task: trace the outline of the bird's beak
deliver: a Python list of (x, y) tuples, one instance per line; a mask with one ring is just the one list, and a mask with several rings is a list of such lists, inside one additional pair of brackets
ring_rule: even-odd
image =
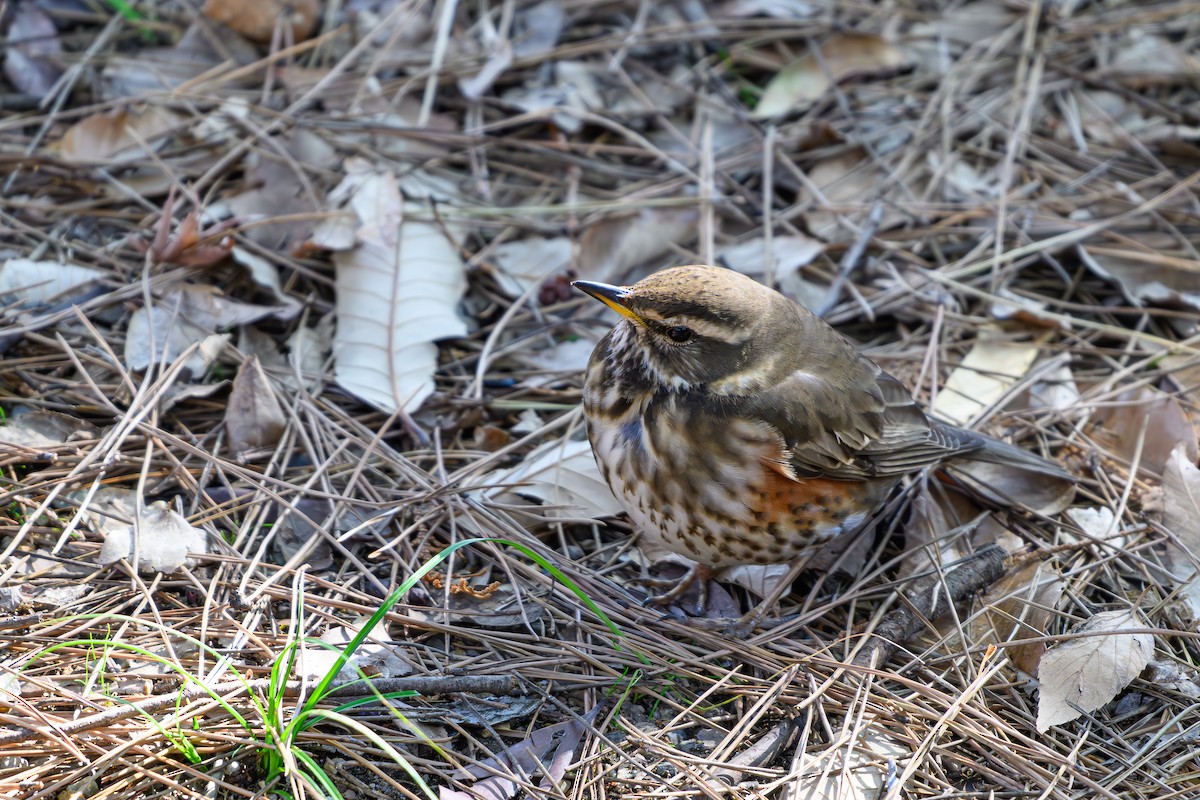
[(638, 323), (642, 323), (641, 319), (626, 306), (631, 292), (627, 288), (589, 281), (574, 281), (571, 285), (603, 303), (621, 315)]

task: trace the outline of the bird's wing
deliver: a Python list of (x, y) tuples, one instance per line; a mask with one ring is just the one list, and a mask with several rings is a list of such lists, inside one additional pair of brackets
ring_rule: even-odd
[(817, 476), (849, 480), (863, 480), (901, 475), (958, 455), (964, 455), (982, 446), (977, 436), (930, 420), (899, 381), (865, 358), (859, 357), (852, 367), (823, 375), (797, 370), (767, 392), (748, 400), (746, 411), (774, 427), (785, 441), (786, 466), (797, 476)]

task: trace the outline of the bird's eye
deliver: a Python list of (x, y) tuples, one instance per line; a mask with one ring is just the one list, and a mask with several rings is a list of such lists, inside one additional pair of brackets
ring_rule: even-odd
[(680, 344), (688, 342), (693, 336), (693, 332), (689, 327), (681, 326), (673, 326), (667, 329), (667, 335), (673, 341)]

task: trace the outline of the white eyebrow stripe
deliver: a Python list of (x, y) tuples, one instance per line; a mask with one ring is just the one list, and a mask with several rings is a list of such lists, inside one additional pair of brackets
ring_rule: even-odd
[(733, 343), (740, 342), (739, 338), (735, 336), (735, 329), (732, 325), (686, 316), (662, 317), (652, 310), (638, 311), (643, 319), (667, 326), (679, 325), (688, 327), (701, 336)]

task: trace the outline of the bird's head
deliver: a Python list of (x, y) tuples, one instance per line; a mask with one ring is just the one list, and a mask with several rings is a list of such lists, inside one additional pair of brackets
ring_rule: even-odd
[(578, 280), (572, 285), (609, 306), (625, 318), (615, 332), (612, 351), (624, 357), (641, 360), (630, 367), (644, 367), (667, 389), (681, 390), (701, 387), (714, 394), (740, 394), (764, 388), (786, 372), (787, 350), (799, 329), (800, 319), (796, 305), (775, 291), (733, 270), (708, 266), (683, 266), (661, 270), (628, 287)]

